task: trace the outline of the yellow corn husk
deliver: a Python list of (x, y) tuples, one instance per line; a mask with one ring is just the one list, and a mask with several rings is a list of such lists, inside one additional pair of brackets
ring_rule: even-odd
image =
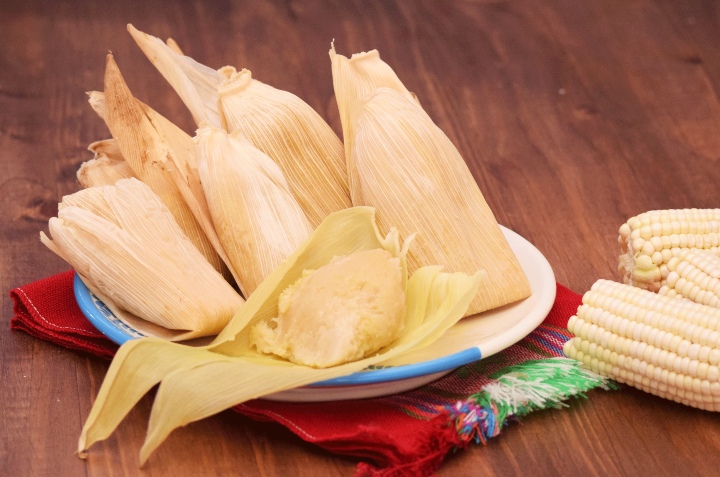
[(91, 107), (96, 113), (104, 121), (106, 121), (106, 106), (104, 93), (96, 91), (87, 92), (88, 96), (88, 101)]
[(96, 155), (93, 159), (83, 162), (77, 172), (77, 178), (79, 183), (85, 188), (103, 185), (112, 185), (120, 179), (135, 177), (131, 167), (124, 159), (114, 139), (108, 139), (94, 142), (87, 148)]
[(290, 191), (289, 187), (277, 165), (239, 133), (229, 135), (225, 130), (205, 124), (199, 128), (196, 138), (201, 183), (218, 237), (238, 275), (238, 284), (247, 298), (266, 277), (302, 243), (312, 233), (312, 227)]
[(704, 305), (720, 308), (720, 258), (709, 250), (686, 250), (677, 257), (673, 257), (667, 262), (668, 275), (663, 286), (658, 290), (658, 294), (674, 297), (685, 298)]
[(181, 49), (177, 42), (172, 38), (168, 38), (166, 41), (166, 45), (174, 52), (180, 55), (181, 55), (185, 56)]
[(196, 123), (207, 122), (216, 127), (221, 127), (221, 122), (218, 107), (218, 88), (222, 81), (226, 78), (224, 74), (197, 62), (156, 37), (141, 32), (129, 24), (127, 28), (131, 35), (143, 52), (178, 94), (191, 113)]
[(173, 429), (216, 413), (250, 399), (351, 373), (429, 344), (460, 319), (480, 284), (481, 276), (443, 273), (436, 267), (426, 267), (418, 271), (407, 281), (406, 298), (408, 304), (404, 330), (396, 341), (369, 358), (330, 368), (309, 368), (258, 353), (252, 348), (249, 336), (252, 326), (277, 314), (279, 295), (308, 269), (317, 269), (337, 256), (379, 248), (387, 250), (397, 257), (401, 252), (397, 233), (393, 232), (386, 238), (381, 237), (374, 222), (374, 209), (359, 206), (332, 214), (315, 230), (309, 239), (272, 273), (261, 285), (212, 344), (202, 348), (185, 347), (155, 339), (133, 340), (122, 346), (112, 363), (81, 434), (78, 445), (81, 456), (94, 443), (109, 436), (128, 412), (153, 385), (161, 383), (153, 406), (148, 433), (140, 457), (142, 463)]
[(354, 169), (356, 165), (349, 161), (354, 144), (355, 129), (352, 125), (351, 114), (352, 105), (380, 88), (389, 88), (397, 91), (413, 101), (417, 101), (416, 96), (406, 88), (389, 65), (381, 60), (377, 50), (355, 54), (350, 58), (337, 54), (333, 43), (329, 55), (330, 53), (333, 82), (341, 123), (347, 163), (348, 177), (351, 198), (360, 194), (356, 180), (358, 175)]
[(347, 180), (347, 175), (342, 143), (327, 123), (303, 100), (291, 93), (274, 88), (252, 78), (250, 70), (233, 73), (219, 88), (219, 97), (221, 120), (228, 131), (239, 131), (257, 147), (277, 163), (287, 180), (293, 194), (314, 227), (331, 213), (351, 206)]
[(225, 326), (244, 301), (204, 258), (178, 226), (173, 216), (157, 195), (138, 179), (122, 179), (114, 185), (89, 188), (65, 197), (59, 207), (58, 217), (50, 219), (49, 226), (52, 240), (41, 233), (42, 242), (71, 264), (84, 279), (95, 287), (116, 306), (148, 321), (177, 332), (173, 338), (179, 340), (216, 334)]
[(720, 411), (720, 310), (686, 300), (678, 300), (632, 286), (599, 279), (583, 297), (583, 303), (568, 323), (568, 329), (577, 336), (564, 345), (565, 356), (578, 360), (594, 371), (652, 394), (690, 406), (712, 411)]
[[(360, 99), (347, 84), (355, 84), (355, 78), (335, 77), (333, 83), (346, 86), (338, 88), (338, 103), (349, 116), (345, 137), (354, 136), (353, 145), (347, 158), (353, 204), (377, 207), (380, 231), (395, 225), (403, 236), (418, 231), (417, 243), (408, 257), (410, 271), (431, 264), (440, 264), (448, 270), (470, 273), (484, 268), (488, 273), (488, 281), (468, 309), (468, 316), (531, 296), (531, 291), (528, 279), (511, 249), (467, 166), (452, 143), (423, 110), (417, 101), (407, 94), (388, 88), (380, 88)], [(380, 62), (379, 56), (363, 58), (368, 62)]]
[(195, 163), (195, 147), (191, 137), (175, 126), (169, 121), (140, 102), (133, 97), (111, 55), (108, 55), (105, 78), (105, 86), (106, 122), (124, 157), (138, 179), (147, 184), (162, 200), (170, 210), (180, 227), (216, 270), (222, 271), (225, 269), (221, 255), (212, 239), (208, 235), (211, 231), (197, 218), (185, 199), (182, 190), (178, 188), (172, 173), (183, 167), (191, 170)]
[(667, 265), (670, 260), (690, 250), (707, 250), (720, 257), (720, 209), (670, 209), (649, 211), (633, 217), (620, 227), (618, 240), (621, 250), (618, 269), (623, 275), (624, 283), (657, 292), (666, 282), (669, 272)]

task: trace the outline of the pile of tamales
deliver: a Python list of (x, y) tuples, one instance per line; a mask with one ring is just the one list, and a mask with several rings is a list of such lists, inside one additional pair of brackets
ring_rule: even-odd
[[(77, 176), (84, 190), (65, 197), (49, 226), (51, 238), (41, 234), (42, 242), (73, 266), (84, 283), (119, 316), (148, 322), (167, 333), (125, 343), (115, 357), (80, 437), (79, 452), (110, 435), (123, 417), (151, 387), (160, 383), (140, 460), (144, 461), (173, 429), (249, 399), (351, 373), (430, 344), (461, 318), (524, 299), (532, 293), (527, 279), (461, 155), (375, 50), (347, 58), (330, 49), (331, 69), (344, 140), (301, 98), (254, 79), (250, 71), (227, 66), (214, 70), (184, 55), (174, 41), (165, 42), (128, 26), (132, 37), (189, 108), (198, 126), (193, 137), (133, 96), (111, 54), (107, 58), (103, 92), (90, 92), (90, 105), (106, 124), (112, 137), (89, 145), (96, 157), (82, 165)], [(194, 347), (174, 342), (201, 336), (215, 336), (208, 346)]]

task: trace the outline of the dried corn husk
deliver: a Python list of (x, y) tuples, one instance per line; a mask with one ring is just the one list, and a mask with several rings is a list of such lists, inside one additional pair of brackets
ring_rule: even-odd
[(207, 122), (220, 128), (221, 122), (217, 102), (219, 85), (226, 78), (224, 74), (197, 62), (191, 58), (184, 55), (170, 44), (166, 44), (156, 37), (141, 32), (129, 24), (127, 28), (135, 41), (148, 58), (178, 94), (190, 111), (196, 123)]
[(278, 298), (282, 291), (301, 276), (304, 270), (318, 268), (337, 255), (348, 255), (357, 251), (384, 248), (397, 256), (402, 252), (396, 231), (384, 239), (379, 235), (374, 222), (374, 209), (358, 206), (330, 215), (315, 231), (309, 239), (265, 280), (229, 324), (210, 346), (202, 348), (183, 347), (157, 339), (133, 340), (122, 346), (112, 363), (86, 422), (79, 441), (80, 456), (92, 444), (109, 436), (125, 415), (153, 385), (161, 382), (153, 407), (148, 433), (140, 457), (142, 463), (173, 429), (216, 413), (247, 400), (314, 382), (351, 373), (430, 343), (460, 319), (480, 284), (481, 274), (473, 275), (441, 273), (438, 267), (425, 267), (414, 274), (408, 281), (406, 294), (408, 309), (403, 333), (395, 342), (372, 357), (339, 366), (322, 369), (309, 368), (259, 354), (251, 347), (248, 335), (251, 326), (276, 314)]
[(135, 177), (134, 173), (123, 157), (114, 139), (108, 139), (95, 142), (89, 145), (88, 149), (95, 154), (94, 158), (81, 164), (80, 168), (77, 172), (77, 178), (81, 185), (85, 188), (102, 185), (113, 185), (118, 179)]
[(488, 281), (468, 309), (468, 316), (528, 297), (531, 293), (529, 283), (516, 257), (510, 248), (474, 179), (456, 148), (409, 93), (384, 86), (366, 95), (372, 84), (395, 83), (396, 77), (388, 67), (380, 67), (381, 60), (376, 53), (361, 56), (364, 71), (377, 71), (378, 79), (371, 75), (372, 82), (356, 78), (352, 60), (334, 55), (334, 62), (350, 67), (333, 69), (339, 107), (345, 119), (344, 134), (352, 139), (347, 158), (353, 204), (377, 207), (380, 231), (396, 226), (402, 235), (419, 231), (417, 243), (407, 258), (411, 272), (424, 265), (441, 264), (448, 270), (470, 273), (483, 268), (488, 272)]
[(96, 91), (87, 92), (88, 96), (88, 101), (91, 107), (96, 113), (104, 121), (106, 121), (106, 106), (104, 93)]
[(224, 127), (229, 131), (239, 131), (257, 147), (277, 163), (286, 178), (292, 192), (314, 228), (329, 214), (351, 206), (347, 183), (347, 175), (342, 143), (326, 122), (305, 102), (291, 93), (277, 89), (253, 79), (249, 70), (234, 73), (220, 86), (219, 93), (220, 112)]
[(108, 55), (105, 79), (105, 92), (104, 97), (106, 122), (124, 157), (138, 179), (147, 184), (162, 200), (174, 216), (179, 226), (212, 265), (219, 271), (225, 270), (220, 252), (216, 248), (217, 244), (208, 236), (209, 230), (195, 215), (172, 176), (173, 171), (196, 170), (195, 147), (191, 137), (186, 134), (169, 121), (133, 97), (111, 55)]
[(52, 240), (41, 233), (42, 242), (73, 266), (86, 282), (96, 288), (117, 307), (165, 328), (178, 331), (173, 338), (178, 340), (216, 334), (223, 328), (244, 301), (204, 258), (184, 234), (158, 196), (137, 179), (122, 179), (114, 185), (89, 188), (63, 198), (57, 217), (50, 220), (49, 225)]
[(239, 133), (228, 134), (225, 130), (205, 124), (200, 127), (196, 136), (199, 164), (199, 172), (203, 190), (216, 231), (228, 257), (238, 274), (238, 284), (245, 297), (253, 293), (257, 286), (311, 234), (312, 227), (290, 191), (289, 187), (277, 165)]

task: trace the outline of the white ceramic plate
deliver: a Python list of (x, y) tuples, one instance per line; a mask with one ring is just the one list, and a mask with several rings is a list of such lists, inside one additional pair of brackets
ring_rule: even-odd
[[(461, 320), (432, 346), (394, 359), (368, 370), (267, 396), (264, 399), (293, 402), (315, 402), (367, 398), (394, 394), (419, 387), (435, 380), (461, 366), (492, 355), (516, 343), (533, 331), (544, 319), (552, 306), (556, 292), (555, 278), (551, 266), (539, 250), (518, 234), (502, 226), (503, 232), (527, 276), (531, 285), (532, 295), (522, 301)], [(143, 333), (116, 317), (98, 298), (92, 295), (76, 274), (74, 285), (76, 299), (83, 313), (95, 327), (113, 341), (120, 344), (130, 339), (142, 337)]]

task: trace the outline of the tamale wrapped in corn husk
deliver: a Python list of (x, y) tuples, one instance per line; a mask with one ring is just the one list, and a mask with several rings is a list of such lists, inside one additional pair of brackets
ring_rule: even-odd
[(403, 331), (395, 341), (368, 358), (329, 368), (312, 368), (260, 354), (255, 350), (249, 337), (253, 326), (277, 315), (279, 295), (307, 270), (320, 268), (337, 256), (343, 256), (366, 250), (383, 249), (398, 257), (405, 253), (406, 247), (400, 245), (398, 233), (393, 231), (384, 238), (380, 235), (374, 221), (374, 209), (366, 207), (355, 207), (331, 214), (292, 255), (270, 274), (217, 338), (207, 347), (193, 348), (150, 338), (130, 341), (121, 347), (111, 365), (85, 424), (78, 443), (78, 452), (82, 457), (92, 444), (109, 436), (128, 412), (153, 386), (160, 383), (151, 414), (148, 432), (140, 457), (142, 463), (162, 443), (172, 430), (248, 400), (315, 382), (352, 373), (430, 344), (460, 319), (484, 277), (481, 272), (474, 275), (441, 272), (439, 267), (425, 267), (417, 271), (404, 285), (407, 305)]
[(141, 32), (129, 24), (127, 28), (131, 35), (143, 52), (178, 94), (191, 113), (196, 123), (207, 122), (220, 128), (221, 122), (218, 107), (218, 88), (220, 83), (227, 78), (223, 73), (206, 66), (181, 53), (175, 42), (174, 47), (151, 35)]
[(136, 179), (120, 179), (115, 185), (92, 187), (63, 198), (57, 217), (50, 220), (49, 228), (52, 239), (41, 233), (42, 242), (73, 266), (87, 284), (101, 292), (104, 299), (116, 306), (150, 322), (177, 332), (172, 339), (181, 340), (216, 334), (224, 327), (243, 303), (243, 299), (206, 260), (179, 227), (170, 211), (148, 186)]
[(289, 184), (293, 194), (313, 226), (317, 226), (328, 214), (351, 206), (347, 182), (347, 175), (342, 143), (329, 125), (304, 101), (291, 93), (277, 89), (253, 79), (249, 70), (237, 72), (232, 66), (214, 70), (180, 54), (157, 38), (142, 32), (129, 25), (128, 30), (145, 54), (176, 91), (191, 112), (197, 123), (206, 122), (217, 127), (224, 127), (229, 133), (239, 129), (253, 144), (279, 165)]
[[(466, 312), (470, 315), (520, 300), (531, 295), (529, 282), (503, 234), (466, 164), (452, 143), (408, 92), (396, 84), (396, 76), (389, 67), (380, 65), (381, 61), (376, 52), (346, 58), (331, 51), (333, 62), (345, 65), (333, 67), (337, 99), (344, 122), (344, 136), (352, 138), (347, 158), (353, 204), (377, 207), (380, 231), (396, 226), (402, 235), (418, 232), (417, 243), (407, 259), (411, 271), (425, 265), (439, 264), (449, 271), (473, 272), (482, 269), (488, 271), (488, 280)], [(391, 85), (366, 93), (371, 87), (385, 82)], [(364, 72), (371, 70), (377, 75), (366, 81)], [(363, 68), (354, 67), (357, 60)]]
[(224, 127), (230, 132), (241, 131), (246, 138), (278, 164), (300, 206), (314, 227), (331, 213), (351, 206), (342, 143), (327, 123), (306, 103), (294, 94), (274, 88), (252, 78), (251, 71), (243, 70), (233, 74), (221, 84), (219, 91), (220, 112)]
[(255, 147), (239, 132), (228, 134), (225, 130), (206, 124), (199, 128), (195, 139), (197, 143), (200, 179), (217, 235), (238, 275), (238, 285), (247, 298), (266, 277), (302, 243), (312, 232), (311, 225), (292, 194), (279, 167), (266, 155)]
[(224, 273), (225, 267), (216, 243), (208, 237), (209, 230), (195, 215), (172, 176), (172, 172), (182, 168), (192, 169), (196, 162), (196, 154), (193, 139), (166, 119), (133, 97), (124, 80), (112, 56), (108, 54), (105, 77), (105, 120), (123, 156), (133, 171), (136, 177), (148, 185), (161, 199), (171, 212), (180, 227), (216, 270)]
[(81, 185), (86, 188), (101, 185), (113, 185), (118, 179), (135, 177), (131, 167), (124, 159), (114, 138), (95, 142), (89, 145), (88, 149), (95, 154), (94, 158), (81, 164), (81, 166), (77, 172), (77, 178)]

